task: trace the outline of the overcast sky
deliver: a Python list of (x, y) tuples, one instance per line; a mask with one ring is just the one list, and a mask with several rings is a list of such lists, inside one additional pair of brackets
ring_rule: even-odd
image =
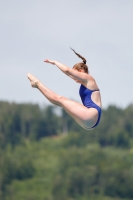
[(70, 46), (87, 59), (87, 63), (91, 74), (95, 79), (101, 91), (102, 103), (104, 108), (110, 105), (114, 104), (120, 107), (126, 107), (133, 102), (133, 0), (69, 0), (65, 1), (61, 0), (10, 0), (0, 0), (0, 100), (13, 101), (19, 103), (27, 103), (50, 104), (38, 90), (31, 87), (26, 75), (29, 71), (50, 89), (59, 94), (77, 101), (81, 102), (79, 95), (79, 85), (61, 72), (56, 66), (44, 63), (43, 60), (47, 58), (56, 60), (70, 67), (81, 60), (68, 48)]

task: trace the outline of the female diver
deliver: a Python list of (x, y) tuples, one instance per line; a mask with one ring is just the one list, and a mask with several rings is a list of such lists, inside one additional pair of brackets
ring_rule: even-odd
[(72, 49), (77, 56), (81, 58), (83, 62), (75, 64), (72, 69), (63, 64), (59, 63), (59, 62), (47, 59), (43, 62), (49, 63), (55, 65), (64, 73), (71, 78), (76, 81), (76, 82), (81, 84), (79, 91), (80, 96), (83, 104), (80, 103), (69, 99), (59, 95), (55, 93), (46, 87), (36, 78), (32, 75), (28, 73), (27, 76), (31, 83), (31, 87), (38, 88), (43, 95), (52, 103), (56, 105), (61, 106), (78, 124), (82, 127), (87, 130), (96, 127), (99, 123), (101, 115), (101, 106), (102, 106), (101, 102), (101, 98), (99, 89), (94, 78), (89, 74), (87, 65), (86, 64), (86, 59)]

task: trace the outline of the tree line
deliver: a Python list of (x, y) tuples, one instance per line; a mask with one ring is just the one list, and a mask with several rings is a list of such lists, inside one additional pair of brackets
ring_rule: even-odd
[[(87, 131), (81, 128), (64, 110), (60, 110), (60, 114), (57, 114), (55, 106), (47, 106), (41, 107), (36, 104), (20, 104), (1, 101), (0, 104), (0, 185), (0, 199), (6, 200), (17, 199), (38, 199), (54, 200), (58, 199), (69, 200), (105, 199), (110, 200), (115, 199), (133, 199), (133, 191), (132, 187), (133, 183), (133, 161), (132, 157), (133, 141), (133, 105), (129, 105), (127, 108), (123, 109), (116, 106), (112, 105), (102, 111), (102, 117), (99, 126), (94, 129)], [(41, 176), (45, 187), (45, 180), (46, 184), (47, 190), (41, 190), (41, 183), (39, 189), (36, 189), (36, 181), (38, 184)], [(24, 190), (24, 185), (28, 187), (33, 186), (33, 190), (27, 196), (26, 187)], [(20, 184), (24, 184), (20, 189), (16, 189)], [(41, 161), (43, 165), (38, 165)]]
[[(97, 128), (87, 131), (83, 129), (63, 110), (61, 110), (61, 114), (59, 115), (56, 114), (54, 106), (45, 106), (41, 108), (36, 104), (20, 104), (5, 102), (0, 101), (0, 145), (2, 149), (9, 143), (13, 146), (22, 142), (24, 138), (32, 140), (38, 140), (44, 137), (54, 136), (72, 131), (81, 133), (82, 143), (83, 141), (83, 134), (89, 133), (88, 136), (90, 142), (96, 141), (102, 146), (111, 146), (109, 145), (116, 146), (126, 148), (130, 147), (130, 139), (133, 135), (133, 106), (129, 105), (126, 109), (122, 109), (115, 106), (110, 106), (102, 111), (102, 116), (100, 124)], [(84, 143), (89, 141), (85, 139)]]

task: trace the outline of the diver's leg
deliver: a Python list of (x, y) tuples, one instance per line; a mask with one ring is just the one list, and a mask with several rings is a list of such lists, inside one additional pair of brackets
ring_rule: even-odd
[(98, 112), (96, 109), (92, 108), (87, 108), (83, 105), (77, 102), (66, 98), (58, 95), (46, 87), (38, 80), (30, 74), (27, 74), (28, 77), (31, 82), (32, 87), (34, 87), (38, 88), (41, 92), (50, 102), (54, 104), (62, 107), (77, 123), (85, 129), (90, 128), (95, 124), (98, 118)]
[(46, 87), (36, 78), (32, 75), (30, 74), (27, 75), (27, 76), (31, 83), (31, 86), (35, 88), (38, 88), (43, 95), (52, 103), (56, 105), (60, 106), (59, 103), (59, 98), (62, 97), (58, 95)]
[(96, 109), (92, 108), (88, 108), (84, 106), (84, 105), (72, 100), (68, 99), (64, 97), (63, 96), (60, 100), (61, 107), (64, 108), (65, 111), (72, 117), (73, 117), (78, 124), (85, 129), (89, 129), (97, 122), (98, 116), (98, 111)]

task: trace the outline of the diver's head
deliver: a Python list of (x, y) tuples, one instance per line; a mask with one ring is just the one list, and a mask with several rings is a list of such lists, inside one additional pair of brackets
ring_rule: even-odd
[(89, 73), (88, 70), (88, 66), (86, 64), (82, 63), (78, 63), (74, 65), (73, 68), (74, 69), (80, 72), (83, 72), (88, 74)]

